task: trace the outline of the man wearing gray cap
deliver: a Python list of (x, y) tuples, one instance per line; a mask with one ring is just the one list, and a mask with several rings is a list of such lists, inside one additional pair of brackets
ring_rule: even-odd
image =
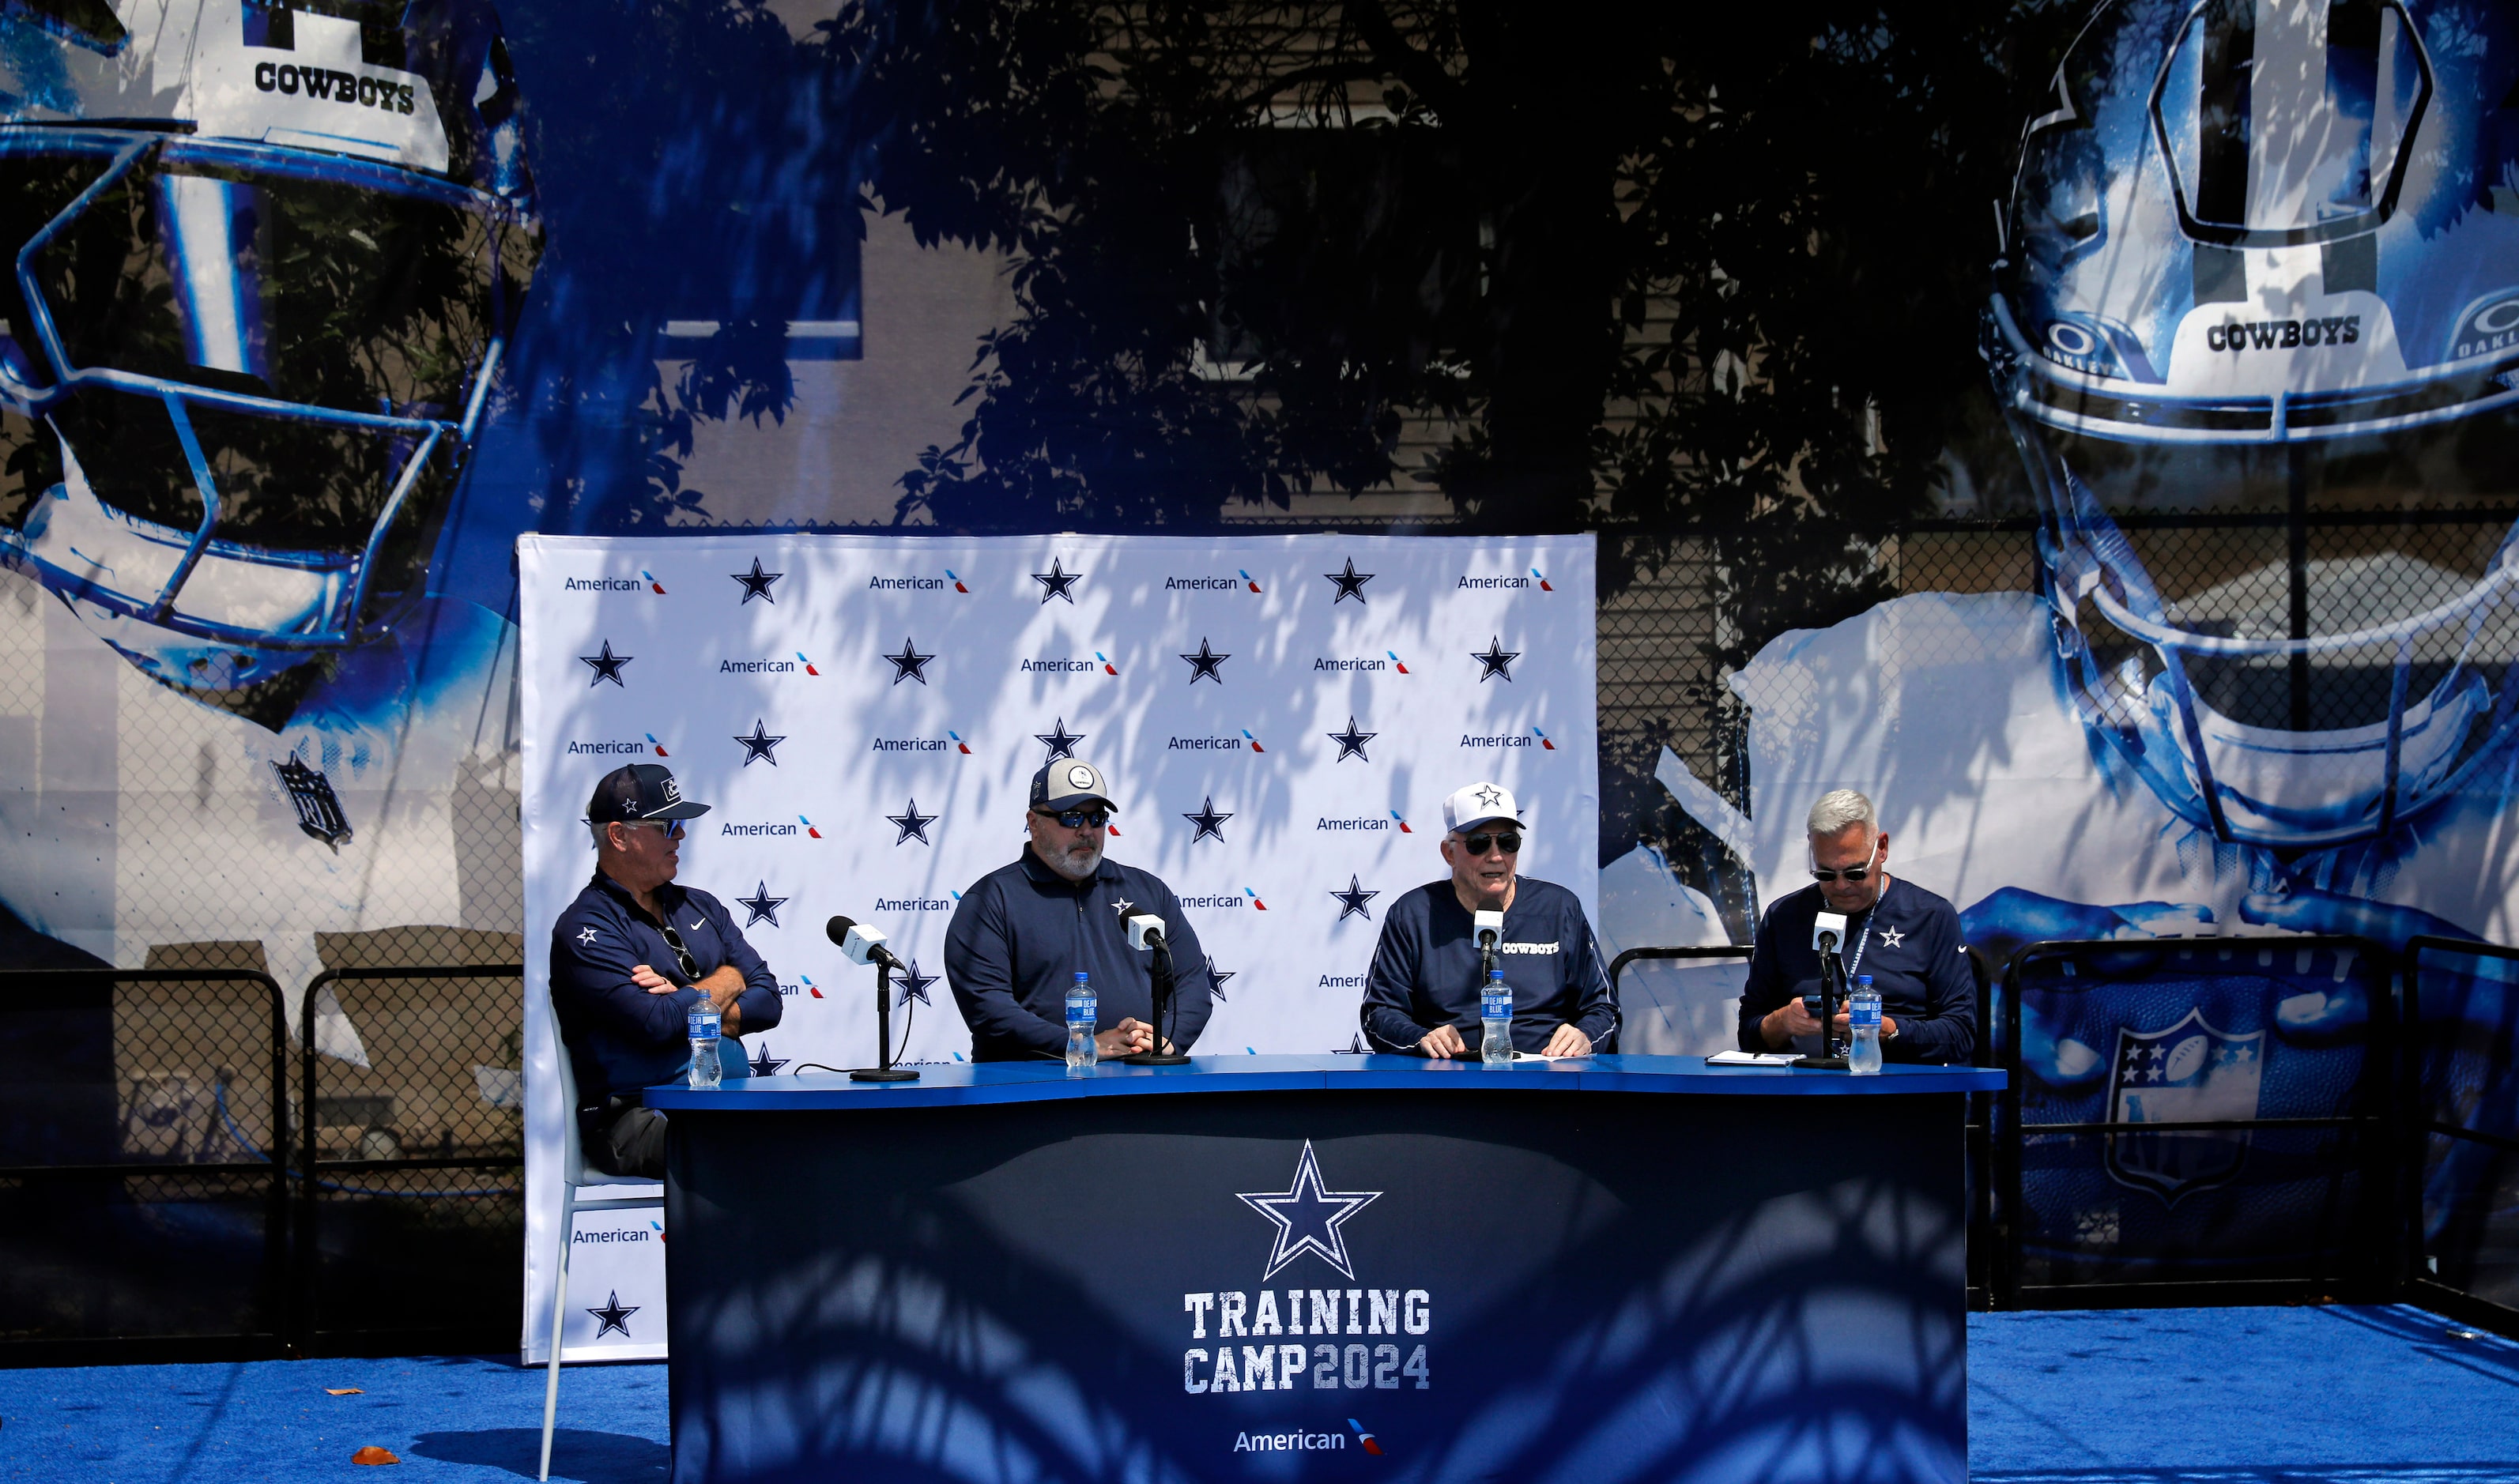
[(1068, 757), (1049, 762), (1033, 777), (1026, 818), (1030, 841), (1019, 859), (989, 874), (964, 893), (949, 929), (945, 964), (950, 986), (972, 1033), (975, 1062), (1064, 1057), (1064, 999), (1077, 972), (1086, 972), (1097, 996), (1096, 1057), (1109, 1060), (1154, 1048), (1151, 955), (1128, 947), (1127, 917), (1159, 915), (1177, 976), (1162, 1037), (1167, 1049), (1188, 1050), (1212, 1014), (1208, 961), (1171, 888), (1147, 871), (1111, 862), (1104, 853), (1105, 829), (1115, 808), (1105, 777), (1093, 764)]
[(1516, 1051), (1552, 1057), (1578, 1057), (1613, 1050), (1618, 1012), (1594, 935), (1574, 895), (1559, 885), (1517, 875), (1524, 831), (1512, 794), (1498, 784), (1480, 782), (1458, 790), (1444, 801), (1441, 851), (1452, 875), (1403, 894), (1386, 915), (1359, 1014), (1372, 1050), (1448, 1059), (1479, 1055), (1484, 956), (1478, 938), (1476, 913), (1501, 913), (1493, 959), (1514, 994), (1513, 1031)]
[(641, 1106), (641, 1089), (682, 1076), (690, 1065), (685, 1014), (704, 999), (723, 1014), (722, 1068), (729, 1078), (750, 1074), (734, 1037), (778, 1025), (782, 1007), (776, 981), (715, 896), (674, 883), (684, 821), (707, 812), (709, 807), (684, 800), (669, 768), (638, 763), (608, 772), (597, 784), (587, 810), (597, 852), (596, 875), (553, 924), (550, 987), (563, 1044), (576, 1075), (582, 1142), (590, 1161), (610, 1174), (663, 1177), (666, 1115)]

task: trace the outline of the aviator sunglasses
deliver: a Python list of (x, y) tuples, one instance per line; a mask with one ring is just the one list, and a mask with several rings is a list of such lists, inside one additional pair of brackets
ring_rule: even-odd
[(1500, 846), (1504, 853), (1517, 855), (1522, 844), (1522, 837), (1517, 833), (1482, 833), (1465, 836), (1463, 843), (1473, 856), (1482, 856), (1488, 853), (1491, 848)]
[[(1813, 866), (1810, 873), (1815, 880), (1825, 883), (1832, 883), (1841, 879), (1851, 883), (1859, 883), (1865, 880), (1870, 870), (1872, 857), (1867, 857), (1865, 864), (1840, 870), (1824, 869)], [(1880, 845), (1877, 841), (1873, 856), (1877, 856)]]
[(663, 936), (677, 957), (678, 965), (686, 981), (696, 981), (700, 976), (695, 960), (670, 922), (660, 924)]

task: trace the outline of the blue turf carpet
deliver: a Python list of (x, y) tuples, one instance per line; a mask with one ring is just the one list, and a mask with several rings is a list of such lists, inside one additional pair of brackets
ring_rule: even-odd
[[(2415, 1309), (2340, 1307), (2031, 1313), (1970, 1316), (1971, 1476), (1985, 1484), (2519, 1484), (2519, 1343), (2452, 1333), (2464, 1328)], [(321, 1479), (510, 1481), (535, 1475), (543, 1374), (483, 1357), (0, 1371), (0, 1480), (106, 1481), (110, 1484), (294, 1484)], [(565, 1372), (552, 1478), (596, 1484), (652, 1484), (667, 1471), (665, 1373), (662, 1365), (622, 1365)], [(403, 1461), (391, 1471), (352, 1466), (349, 1456), (364, 1444), (386, 1447)]]

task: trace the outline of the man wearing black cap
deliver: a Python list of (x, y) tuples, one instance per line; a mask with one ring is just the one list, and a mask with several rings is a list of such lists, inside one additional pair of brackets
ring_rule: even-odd
[(723, 1016), (722, 1065), (728, 1078), (750, 1074), (734, 1037), (777, 1026), (782, 1008), (775, 980), (715, 896), (674, 884), (684, 821), (707, 812), (708, 806), (684, 801), (669, 768), (650, 763), (621, 766), (598, 781), (587, 812), (598, 854), (596, 875), (554, 924), (551, 960), (552, 1002), (578, 1085), (581, 1135), (589, 1160), (611, 1174), (661, 1179), (664, 1169), (665, 1116), (641, 1105), (641, 1089), (685, 1075), (690, 1063), (685, 1014), (705, 997)]
[(1148, 872), (1109, 861), (1103, 853), (1105, 828), (1115, 808), (1100, 770), (1071, 757), (1046, 764), (1033, 778), (1026, 819), (1031, 841), (1019, 859), (991, 873), (965, 892), (949, 930), (945, 964), (949, 982), (972, 1034), (975, 1062), (1064, 1057), (1064, 999), (1077, 972), (1085, 972), (1097, 995), (1096, 1055), (1106, 1060), (1153, 1048), (1151, 954), (1128, 948), (1127, 917), (1161, 916), (1177, 977), (1163, 1035), (1167, 1048), (1189, 1049), (1212, 1013), (1207, 958), (1170, 887)]

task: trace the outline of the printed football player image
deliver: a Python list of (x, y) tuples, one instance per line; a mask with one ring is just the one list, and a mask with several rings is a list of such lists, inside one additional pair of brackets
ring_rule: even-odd
[(0, 867), (0, 904), (26, 930), (111, 961), (117, 942), (236, 938), (264, 922), (269, 967), (288, 983), (314, 972), (313, 932), (464, 920), (448, 787), (467, 763), (500, 765), (512, 633), (496, 613), (424, 595), (436, 541), (495, 395), (541, 240), (513, 82), (496, 12), (483, 0), (434, 0), (395, 11), (393, 22), (236, 0), (14, 7), (0, 17), (0, 226), (13, 271), (0, 280), (0, 564), (10, 569), (0, 642), (41, 685), (4, 707), (38, 720), (32, 746), (0, 749), (0, 808), (20, 848)]
[[(1781, 635), (1734, 682), (1750, 711), (1756, 876), (1781, 886), (1804, 863), (1789, 802), (1841, 786), (1879, 786), (1911, 873), (1961, 905), (1968, 942), (2000, 958), (2026, 941), (2239, 933), (2358, 934), (2392, 947), (2420, 933), (2510, 942), (2519, 928), (2511, 812), (2519, 652), (2514, 532), (2457, 548), (2397, 513), (2453, 501), (2507, 506), (2519, 478), (2519, 139), (2498, 105), (2519, 83), (2519, 17), (2497, 5), (2138, 3), (2103, 7), (2069, 52), (2025, 138), (1984, 332), (1997, 391), (2038, 503), (2037, 592), (1909, 595), (1829, 630)], [(2285, 1049), (2360, 1037), (2371, 1007), (2343, 986), (2282, 1005), (2199, 1004), (2208, 1040), (2269, 1080), (2281, 1074)], [(2032, 1018), (2023, 1029), (2023, 1069), (2051, 1087), (2096, 1087), (2116, 1066), (2096, 1029)], [(2271, 538), (2196, 560), (2191, 533), (2118, 524), (2126, 510), (2216, 517), (2274, 513)], [(2519, 1086), (2506, 1066), (2464, 1095), (2471, 1125), (2507, 1136), (2519, 1122)], [(2500, 985), (2474, 981), (2426, 1015), (2498, 1014)], [(2319, 536), (2297, 562), (2280, 540), (2286, 511)]]

